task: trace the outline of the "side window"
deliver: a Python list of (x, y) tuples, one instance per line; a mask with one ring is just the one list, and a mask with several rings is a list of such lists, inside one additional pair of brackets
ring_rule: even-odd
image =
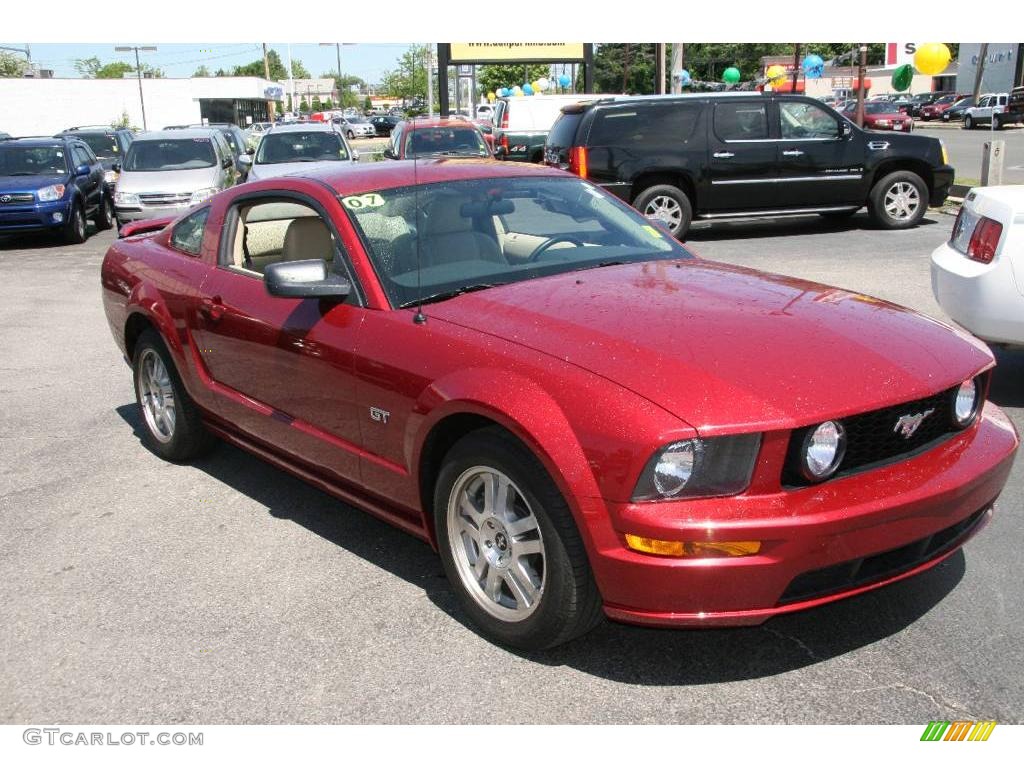
[(243, 202), (237, 206), (236, 229), (229, 254), (222, 255), (222, 264), (262, 275), (269, 264), (285, 261), (321, 259), (327, 262), (330, 268), (334, 268), (337, 249), (332, 232), (314, 208), (299, 202), (279, 199), (247, 204)]
[(839, 124), (835, 117), (816, 105), (808, 103), (783, 101), (779, 103), (781, 130), (781, 138), (786, 139), (827, 139), (838, 138), (840, 134)]
[(78, 145), (72, 145), (72, 155), (74, 164), (76, 167), (84, 164), (91, 165), (92, 163), (84, 149)]
[(192, 255), (198, 255), (200, 251), (206, 222), (210, 211), (209, 206), (196, 212), (184, 219), (175, 226), (171, 236), (171, 244), (177, 249)]
[(684, 104), (668, 104), (647, 106), (636, 108), (620, 108), (598, 111), (586, 142), (592, 147), (609, 146), (635, 146), (687, 141), (692, 135), (697, 124), (703, 105), (698, 103)]
[(749, 101), (737, 101), (727, 100), (715, 105), (714, 120), (714, 133), (721, 139), (725, 141), (737, 141), (763, 139), (767, 139), (769, 135), (766, 104)]

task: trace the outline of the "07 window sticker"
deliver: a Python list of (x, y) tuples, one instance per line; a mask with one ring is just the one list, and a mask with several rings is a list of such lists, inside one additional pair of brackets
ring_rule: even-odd
[(374, 208), (383, 206), (385, 202), (384, 198), (378, 193), (368, 193), (368, 194), (349, 196), (342, 198), (343, 205), (351, 210), (357, 211), (369, 208)]

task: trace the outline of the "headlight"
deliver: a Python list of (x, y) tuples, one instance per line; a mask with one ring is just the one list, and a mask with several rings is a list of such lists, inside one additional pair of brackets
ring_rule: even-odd
[(981, 390), (975, 378), (962, 383), (956, 391), (953, 400), (953, 421), (957, 427), (963, 429), (972, 423), (980, 410), (981, 400)]
[(205, 201), (219, 191), (217, 188), (205, 188), (193, 192), (191, 197), (190, 204), (195, 205)]
[(60, 200), (64, 195), (66, 187), (62, 184), (56, 184), (39, 189), (37, 193), (39, 201), (48, 202)]
[(803, 441), (800, 459), (800, 470), (805, 479), (811, 482), (819, 482), (834, 474), (843, 460), (846, 446), (846, 433), (841, 423), (836, 421), (826, 421), (808, 432)]
[(942, 162), (945, 166), (949, 164), (949, 159), (947, 149), (943, 141), (940, 139), (941, 154), (942, 158)]
[(889, 127), (892, 123), (888, 120), (882, 119), (876, 121), (876, 125), (879, 127)]
[(140, 204), (139, 194), (115, 191), (114, 199), (117, 206), (139, 206)]
[(105, 183), (109, 184), (113, 184), (117, 181), (119, 174), (113, 170), (109, 170), (104, 173), (104, 179)]
[(749, 434), (701, 439), (697, 438), (672, 443), (656, 451), (647, 463), (636, 485), (632, 499), (638, 501), (731, 495), (741, 492), (749, 485), (760, 445), (761, 434)]

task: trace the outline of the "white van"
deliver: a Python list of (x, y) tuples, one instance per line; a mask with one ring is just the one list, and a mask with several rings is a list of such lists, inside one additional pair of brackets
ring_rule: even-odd
[(559, 115), (562, 107), (568, 104), (610, 97), (605, 94), (568, 94), (564, 95), (542, 95), (499, 98), (494, 105), (495, 109), (492, 121), (495, 128), (495, 146), (498, 156), (504, 159), (540, 163), (543, 158), (544, 147), (549, 130)]

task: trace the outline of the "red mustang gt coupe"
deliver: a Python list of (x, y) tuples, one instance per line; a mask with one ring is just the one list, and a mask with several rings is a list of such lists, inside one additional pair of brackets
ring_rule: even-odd
[(1012, 424), (986, 397), (993, 360), (985, 345), (934, 320), (872, 298), (803, 281), (700, 260), (642, 216), (584, 180), (550, 168), (485, 160), (445, 159), (370, 165), (253, 182), (225, 191), (178, 219), (127, 226), (102, 263), (103, 300), (111, 331), (131, 366), (149, 448), (170, 461), (188, 461), (221, 437), (434, 545), (468, 616), (493, 640), (523, 648), (547, 648), (586, 632), (603, 617), (645, 624), (695, 627), (751, 624), (869, 590), (925, 570), (948, 557), (989, 520), (1019, 444)]

